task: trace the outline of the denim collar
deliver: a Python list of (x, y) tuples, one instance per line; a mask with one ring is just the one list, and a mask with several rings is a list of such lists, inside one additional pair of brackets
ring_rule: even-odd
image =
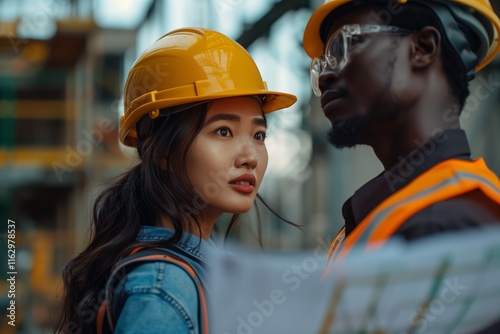
[[(219, 251), (212, 240), (207, 241), (196, 236), (188, 232), (184, 232), (179, 242), (174, 246), (184, 252), (185, 252), (198, 259), (202, 262), (208, 265), (211, 265), (213, 257), (213, 253)], [(142, 242), (168, 240), (174, 235), (174, 230), (163, 227), (146, 226), (142, 226), (137, 236), (136, 240)]]

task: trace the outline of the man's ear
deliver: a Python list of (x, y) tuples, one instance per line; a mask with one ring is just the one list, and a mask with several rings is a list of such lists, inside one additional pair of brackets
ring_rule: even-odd
[(424, 68), (430, 65), (438, 59), (440, 54), (441, 48), (441, 35), (437, 29), (431, 26), (426, 26), (413, 35), (412, 46), (410, 56), (410, 61), (414, 68)]

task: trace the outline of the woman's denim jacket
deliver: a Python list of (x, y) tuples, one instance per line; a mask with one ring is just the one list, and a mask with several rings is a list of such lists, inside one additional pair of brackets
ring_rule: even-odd
[[(113, 316), (115, 320), (115, 333), (145, 334), (162, 333), (174, 333), (178, 334), (199, 333), (197, 289), (191, 277), (182, 269), (177, 266), (163, 262), (152, 262), (139, 265), (129, 272), (113, 292)], [(207, 286), (207, 274), (206, 267), (210, 265), (208, 253), (216, 250), (213, 242), (203, 240), (189, 233), (184, 233), (181, 240), (173, 250), (190, 264), (200, 276), (203, 286)], [(169, 239), (175, 233), (167, 228), (146, 226), (141, 228), (136, 240), (145, 242)], [(196, 257), (196, 261), (189, 257)]]

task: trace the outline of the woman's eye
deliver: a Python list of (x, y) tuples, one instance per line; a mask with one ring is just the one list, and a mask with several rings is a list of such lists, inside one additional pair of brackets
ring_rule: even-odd
[(223, 137), (227, 137), (231, 135), (231, 133), (229, 129), (227, 128), (221, 128), (219, 129), (215, 132), (215, 133)]
[(260, 131), (255, 134), (254, 138), (259, 141), (264, 141), (266, 137), (266, 133), (264, 131)]

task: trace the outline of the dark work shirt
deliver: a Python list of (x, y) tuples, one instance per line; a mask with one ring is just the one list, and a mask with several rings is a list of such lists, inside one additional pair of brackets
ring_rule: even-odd
[[(419, 144), (417, 148), (405, 157), (400, 157), (399, 163), (368, 182), (356, 191), (353, 196), (345, 202), (342, 209), (346, 230), (346, 235), (350, 234), (354, 229), (374, 208), (394, 193), (407, 185), (416, 178), (440, 162), (450, 159), (472, 160), (469, 146), (464, 130), (458, 129), (443, 132)], [(437, 233), (448, 231), (460, 230), (492, 223), (500, 223), (500, 206), (491, 201), (482, 193), (478, 191), (474, 191), (443, 201), (434, 204), (418, 212), (407, 220), (395, 234), (402, 236), (407, 240), (411, 240)]]

